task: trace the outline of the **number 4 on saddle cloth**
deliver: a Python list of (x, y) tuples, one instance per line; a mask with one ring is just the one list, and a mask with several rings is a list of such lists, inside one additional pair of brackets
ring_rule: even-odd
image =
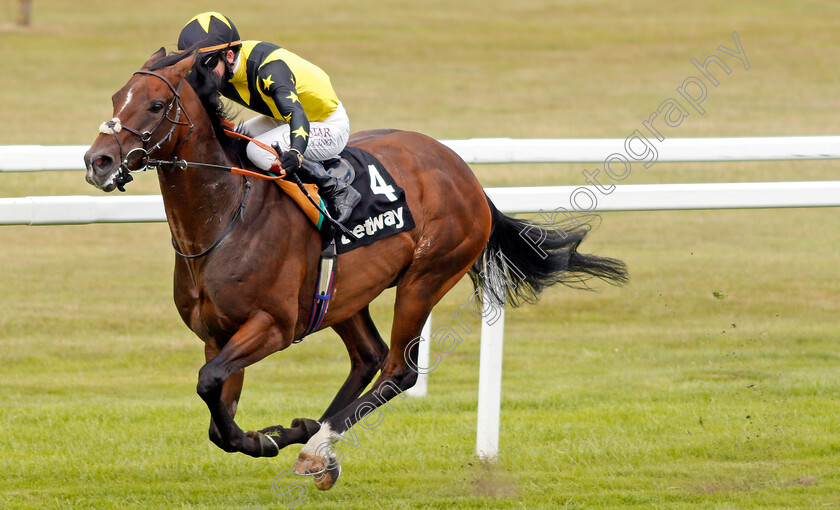
[[(346, 147), (340, 154), (342, 159), (339, 164), (345, 164), (344, 160), (354, 167), (355, 176), (352, 186), (363, 196), (344, 225), (357, 238), (353, 240), (339, 232), (334, 239), (330, 233), (324, 240), (326, 245), (322, 252), (318, 281), (312, 312), (306, 332), (294, 342), (298, 342), (306, 336), (319, 328), (327, 311), (331, 295), (337, 256), (401, 232), (410, 231), (416, 226), (405, 199), (405, 191), (399, 187), (385, 168), (372, 154), (355, 147)], [(319, 229), (324, 225), (323, 218), (318, 214), (314, 215), (306, 211), (306, 205), (314, 210), (311, 204), (296, 200)], [(337, 232), (328, 225), (327, 232)], [(277, 183), (289, 184), (286, 180)]]
[(346, 147), (340, 156), (349, 162), (355, 170), (355, 178), (352, 185), (363, 196), (344, 225), (357, 237), (354, 241), (343, 235), (339, 236), (337, 242), (337, 253), (342, 254), (362, 246), (367, 246), (379, 240), (401, 232), (413, 230), (415, 224), (406, 202), (404, 190), (398, 186), (382, 164), (370, 153), (355, 147)]
[[(370, 244), (395, 234), (413, 229), (415, 224), (406, 202), (404, 190), (398, 186), (383, 165), (370, 153), (355, 147), (346, 147), (340, 154), (341, 158), (325, 162), (325, 165), (351, 164), (355, 173), (352, 185), (361, 195), (361, 199), (344, 225), (356, 238), (355, 240), (327, 228), (328, 224), (324, 221), (323, 214), (300, 193), (296, 186), (287, 180), (275, 181), (294, 199), (317, 228), (323, 232), (325, 245), (330, 243), (336, 235), (337, 254), (342, 254)], [(314, 200), (324, 206), (322, 198), (312, 193)], [(306, 187), (310, 192), (318, 188), (307, 183)]]

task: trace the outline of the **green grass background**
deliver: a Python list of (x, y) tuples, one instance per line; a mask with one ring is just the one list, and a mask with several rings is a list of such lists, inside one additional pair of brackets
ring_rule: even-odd
[[(301, 508), (811, 508), (840, 506), (839, 311), (840, 222), (834, 209), (608, 213), (583, 248), (627, 261), (633, 277), (630, 286), (587, 292), (551, 288), (539, 305), (507, 312), (499, 463), (485, 466), (474, 457), (479, 323), (471, 317), (472, 334), (452, 352), (443, 354), (425, 399), (397, 400), (375, 430), (356, 429), (358, 446), (342, 445), (343, 477), (329, 493), (310, 490)], [(679, 127), (662, 130), (666, 137), (837, 134), (840, 4), (822, 1), (444, 1), (178, 2), (34, 1), (32, 28), (15, 28), (18, 1), (0, 3), (0, 117), (0, 144), (90, 144), (111, 112), (110, 97), (160, 45), (172, 50), (181, 26), (196, 12), (219, 8), (234, 20), (244, 38), (276, 41), (327, 69), (358, 130), (377, 127), (413, 129), (441, 139), (480, 137), (627, 137), (689, 76), (699, 74), (688, 59), (703, 60), (738, 32), (751, 69), (725, 56), (733, 71), (708, 90), (704, 116), (693, 112)], [(272, 493), (272, 481), (290, 467), (299, 450), (291, 447), (272, 460), (225, 454), (207, 441), (208, 412), (193, 390), (204, 349), (178, 318), (171, 298), (172, 253), (166, 224), (0, 227), (0, 508), (285, 508), (294, 498)], [(323, 332), (248, 369), (238, 420), (246, 430), (320, 415), (347, 374), (346, 353), (334, 333)], [(837, 161), (636, 165), (626, 183), (822, 180), (838, 179)], [(583, 184), (582, 165), (481, 165), (473, 168), (485, 186)], [(0, 195), (97, 194), (77, 171), (0, 175)], [(435, 310), (434, 322), (443, 325), (472, 289), (462, 281)], [(393, 299), (388, 293), (372, 306), (380, 330), (387, 337)], [(156, 177), (144, 174), (128, 187), (131, 194), (157, 193)]]

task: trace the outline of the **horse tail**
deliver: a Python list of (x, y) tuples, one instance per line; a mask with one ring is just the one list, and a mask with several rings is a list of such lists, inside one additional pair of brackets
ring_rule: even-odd
[(559, 283), (570, 287), (588, 289), (587, 281), (594, 277), (615, 285), (622, 285), (629, 280), (626, 264), (616, 259), (579, 253), (577, 249), (592, 227), (591, 223), (574, 218), (563, 224), (540, 223), (509, 217), (500, 212), (488, 198), (492, 216), (491, 234), (482, 254), (469, 271), (470, 278), (480, 294), (490, 291), (489, 298), (499, 305), (505, 302), (514, 307), (527, 303), (536, 303), (543, 289)]

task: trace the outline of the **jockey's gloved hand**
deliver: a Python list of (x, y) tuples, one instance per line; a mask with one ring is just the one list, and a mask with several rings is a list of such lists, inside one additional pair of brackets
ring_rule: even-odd
[(288, 174), (293, 173), (299, 169), (302, 163), (303, 157), (297, 149), (291, 149), (291, 150), (282, 154), (280, 161), (281, 168)]

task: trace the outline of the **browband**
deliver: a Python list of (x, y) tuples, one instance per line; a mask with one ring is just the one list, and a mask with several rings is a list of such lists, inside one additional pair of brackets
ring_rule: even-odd
[(198, 53), (202, 53), (228, 48), (234, 45), (241, 44), (242, 40), (237, 40), (229, 43), (206, 47), (197, 49)]

